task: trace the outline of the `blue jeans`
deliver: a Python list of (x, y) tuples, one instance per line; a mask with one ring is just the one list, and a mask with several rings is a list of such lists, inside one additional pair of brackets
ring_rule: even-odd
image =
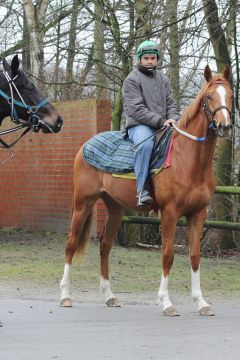
[[(153, 148), (154, 144), (154, 135), (151, 138), (143, 142), (142, 144), (135, 148), (134, 157), (134, 172), (136, 176), (137, 180), (136, 182), (137, 192), (138, 193), (144, 188), (149, 174), (149, 166)], [(154, 134), (155, 130), (149, 126), (143, 125), (138, 125), (128, 129), (128, 135), (130, 140), (136, 145), (147, 138), (151, 135)]]

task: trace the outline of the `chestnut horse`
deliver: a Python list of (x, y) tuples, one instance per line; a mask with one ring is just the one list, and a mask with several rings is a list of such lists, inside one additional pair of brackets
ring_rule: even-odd
[[(207, 65), (204, 71), (206, 82), (194, 102), (185, 111), (174, 130), (171, 158), (171, 166), (165, 169), (150, 180), (155, 202), (160, 210), (161, 216), (162, 248), (162, 274), (158, 296), (158, 303), (162, 305), (164, 315), (173, 316), (179, 315), (168, 295), (168, 282), (170, 270), (174, 260), (174, 237), (177, 220), (182, 216), (186, 216), (191, 270), (192, 297), (200, 314), (207, 316), (214, 315), (210, 306), (203, 298), (200, 285), (200, 241), (202, 234), (203, 226), (207, 213), (207, 208), (215, 188), (215, 180), (213, 172), (213, 158), (217, 135), (227, 136), (232, 128), (231, 113), (233, 94), (229, 83), (230, 75), (230, 68), (225, 66), (223, 74), (213, 74)], [(72, 306), (69, 292), (71, 263), (75, 253), (83, 254), (85, 247), (90, 236), (92, 209), (97, 199), (102, 198), (106, 206), (108, 215), (104, 231), (100, 239), (101, 272), (100, 281), (100, 290), (104, 294), (106, 306), (118, 306), (118, 301), (111, 290), (108, 260), (114, 237), (121, 224), (124, 208), (136, 209), (136, 187), (135, 180), (130, 180), (114, 177), (110, 174), (99, 170), (88, 164), (83, 158), (83, 152), (81, 148), (75, 159), (74, 168), (74, 192), (72, 220), (66, 246), (66, 260), (63, 277), (60, 284), (61, 294), (60, 305), (65, 306)]]

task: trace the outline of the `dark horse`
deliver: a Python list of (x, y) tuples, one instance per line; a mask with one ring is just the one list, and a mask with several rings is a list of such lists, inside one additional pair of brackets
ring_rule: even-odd
[[(15, 54), (10, 65), (4, 58), (3, 63), (3, 70), (0, 71), (0, 126), (4, 118), (10, 116), (12, 121), (16, 124), (16, 127), (4, 131), (0, 131), (0, 137), (8, 133), (19, 130), (22, 128), (26, 128), (20, 137), (15, 140), (11, 145), (7, 144), (4, 140), (0, 138), (0, 147), (8, 149), (12, 147), (27, 131), (31, 129), (35, 132), (37, 132), (41, 129), (45, 133), (56, 133), (60, 131), (63, 121), (60, 115), (50, 102), (44, 98), (37, 86), (31, 81), (23, 71), (19, 69), (19, 60), (17, 55)], [(0, 321), (0, 327), (3, 325)]]
[(60, 115), (50, 102), (43, 96), (38, 88), (27, 76), (24, 71), (19, 69), (19, 60), (17, 55), (15, 54), (10, 65), (4, 58), (3, 63), (3, 69), (0, 73), (0, 125), (5, 117), (10, 116), (13, 122), (17, 124), (17, 128), (26, 127), (32, 128), (36, 132), (41, 130), (46, 133), (55, 132), (53, 133), (60, 132), (63, 121)]
[[(171, 166), (165, 169), (150, 180), (155, 202), (161, 214), (162, 250), (162, 276), (158, 296), (158, 301), (163, 307), (164, 314), (170, 316), (179, 315), (170, 300), (168, 292), (168, 282), (170, 270), (174, 260), (174, 237), (177, 220), (184, 215), (187, 220), (187, 226), (192, 283), (192, 296), (200, 315), (214, 315), (210, 306), (203, 298), (200, 285), (200, 241), (202, 234), (203, 226), (207, 213), (207, 208), (215, 188), (215, 180), (213, 172), (213, 157), (216, 143), (217, 135), (228, 136), (232, 126), (231, 119), (232, 100), (233, 94), (229, 83), (230, 75), (230, 68), (226, 65), (223, 74), (213, 74), (207, 65), (204, 72), (206, 82), (194, 102), (185, 111), (174, 130), (173, 137), (173, 146), (171, 156)], [(111, 289), (109, 278), (109, 271), (108, 260), (114, 237), (121, 224), (124, 207), (136, 209), (136, 181), (113, 177), (112, 174), (101, 171), (88, 164), (83, 158), (83, 152), (81, 148), (75, 159), (74, 168), (74, 192), (72, 220), (66, 246), (66, 262), (60, 286), (61, 290), (61, 306), (72, 306), (69, 293), (70, 279), (70, 270), (73, 256), (77, 252), (82, 255), (89, 239), (92, 209), (97, 199), (102, 198), (106, 206), (108, 214), (104, 231), (100, 239), (101, 271), (100, 288), (105, 297), (107, 306), (118, 306), (118, 302)]]

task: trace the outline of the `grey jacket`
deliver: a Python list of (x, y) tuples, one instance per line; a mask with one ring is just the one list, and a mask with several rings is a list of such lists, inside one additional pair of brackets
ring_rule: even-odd
[(126, 120), (126, 128), (142, 124), (147, 125), (153, 128), (159, 128), (163, 125), (164, 121), (171, 118), (177, 120), (178, 120), (180, 116), (178, 108), (174, 99), (172, 93), (168, 78), (162, 73), (158, 69), (154, 75), (147, 75), (135, 68), (127, 77), (123, 84), (122, 93), (124, 113)]

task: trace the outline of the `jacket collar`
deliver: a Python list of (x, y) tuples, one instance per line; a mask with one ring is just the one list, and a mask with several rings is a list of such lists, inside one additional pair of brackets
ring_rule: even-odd
[(155, 67), (151, 69), (147, 68), (140, 64), (138, 64), (138, 70), (142, 73), (148, 76), (154, 76), (156, 73), (156, 67)]

